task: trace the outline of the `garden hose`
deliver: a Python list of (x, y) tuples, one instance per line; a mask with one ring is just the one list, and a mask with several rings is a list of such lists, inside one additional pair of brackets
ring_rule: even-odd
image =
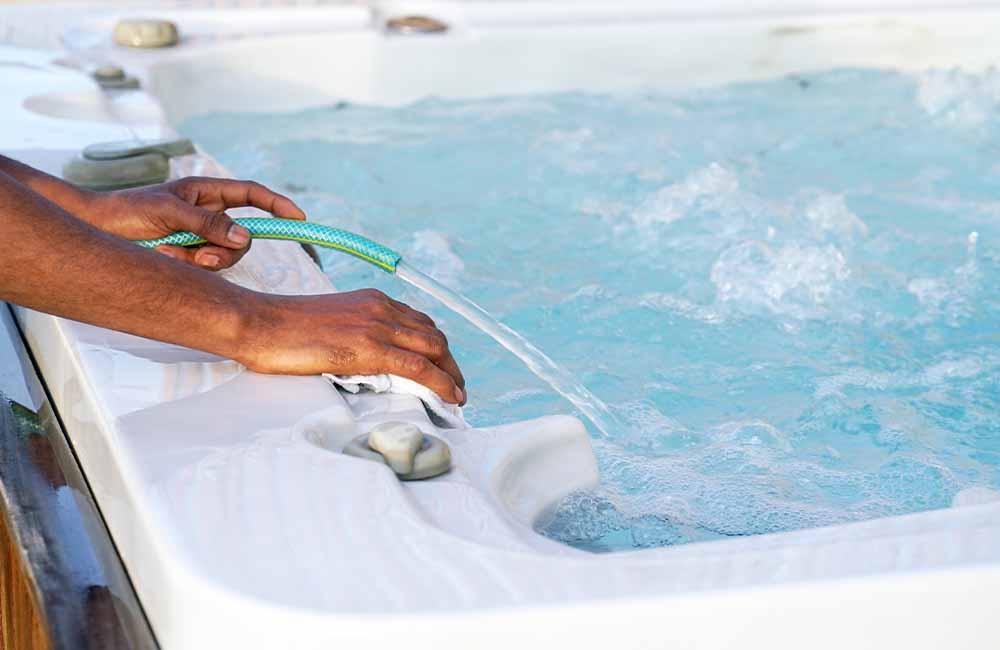
[[(398, 253), (365, 237), (340, 229), (311, 222), (274, 218), (254, 218), (235, 218), (234, 222), (247, 229), (251, 238), (260, 239), (290, 240), (338, 250), (368, 262), (394, 275), (402, 256)], [(154, 248), (161, 245), (194, 246), (208, 243), (203, 237), (190, 232), (182, 231), (157, 239), (136, 241), (136, 243), (147, 248)]]

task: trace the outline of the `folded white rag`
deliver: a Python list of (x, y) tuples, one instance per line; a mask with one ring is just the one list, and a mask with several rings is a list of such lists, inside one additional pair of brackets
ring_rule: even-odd
[(340, 375), (324, 374), (336, 386), (353, 394), (366, 390), (377, 393), (390, 393), (416, 396), (422, 402), (432, 422), (437, 426), (442, 428), (465, 429), (470, 427), (464, 418), (461, 407), (445, 402), (435, 393), (423, 385), (403, 377), (389, 374), (369, 375)]

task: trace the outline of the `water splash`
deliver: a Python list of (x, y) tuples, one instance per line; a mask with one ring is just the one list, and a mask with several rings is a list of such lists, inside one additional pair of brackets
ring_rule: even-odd
[(606, 404), (581, 384), (567, 371), (518, 333), (496, 319), (482, 307), (404, 262), (400, 262), (396, 271), (396, 276), (433, 297), (488, 335), (522, 361), (531, 371), (574, 405), (606, 439), (611, 437), (613, 431), (621, 429)]

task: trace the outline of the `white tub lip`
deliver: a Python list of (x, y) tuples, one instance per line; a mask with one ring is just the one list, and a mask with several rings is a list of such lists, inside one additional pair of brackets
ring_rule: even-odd
[[(778, 551), (821, 545), (848, 549), (878, 545), (879, 540), (908, 540), (923, 536), (936, 536), (947, 540), (949, 532), (970, 533), (975, 529), (995, 535), (1000, 528), (1000, 503), (956, 509), (933, 511), (829, 527), (680, 546), (595, 556), (571, 554), (564, 559), (574, 564), (578, 562), (653, 568), (667, 561), (692, 561), (713, 557), (733, 557), (737, 555), (772, 555)], [(507, 615), (570, 614), (573, 607), (595, 612), (609, 606), (623, 611), (638, 609), (656, 603), (735, 597), (742, 593), (776, 597), (776, 593), (805, 589), (808, 593), (809, 585), (862, 584), (878, 575), (880, 583), (909, 582), (915, 573), (929, 580), (960, 574), (988, 578), (987, 593), (994, 593), (1000, 552), (980, 549), (980, 559), (970, 564), (960, 559), (921, 567), (919, 562), (907, 569), (891, 568), (869, 573), (840, 574), (802, 579), (790, 582), (752, 583), (730, 588), (717, 585), (707, 591), (695, 590), (661, 593), (646, 593), (639, 597), (610, 596), (606, 599), (582, 596), (554, 603), (533, 602), (529, 605), (513, 603), (482, 609), (462, 610), (463, 618), (507, 620)], [(302, 618), (303, 624), (318, 615), (324, 620), (365, 622), (375, 617), (400, 621), (454, 621), (456, 614), (440, 612), (410, 615), (381, 613), (321, 613), (289, 609), (280, 613), (289, 620)], [(31, 321), (42, 327), (56, 327), (65, 337), (70, 335), (58, 319), (31, 315)], [(247, 600), (242, 593), (225, 590), (219, 597)], [(212, 583), (203, 583), (206, 594), (219, 588)], [(981, 523), (974, 528), (959, 524), (977, 520)], [(976, 556), (976, 552), (966, 549), (957, 555)], [(245, 602), (259, 608), (259, 600)], [(99, 133), (98, 128), (86, 132), (92, 134)], [(0, 48), (0, 61), (6, 53)], [(268, 603), (269, 612), (276, 605)], [(552, 562), (560, 562), (555, 558), (547, 558)], [(166, 125), (155, 125), (162, 130)]]
[[(722, 16), (676, 16), (672, 4), (662, 9), (648, 2), (628, 3), (648, 10), (606, 24), (597, 20), (615, 10), (613, 4), (586, 3), (594, 9), (593, 18), (578, 23), (546, 2), (540, 9), (529, 3), (428, 3), (454, 14), (453, 30), (443, 35), (389, 36), (381, 28), (390, 3), (373, 3), (371, 25), (340, 30), (332, 40), (325, 34), (305, 32), (285, 37), (268, 33), (258, 40), (247, 37), (201, 41), (193, 48), (153, 54), (102, 50), (91, 56), (114, 56), (146, 81), (174, 124), (213, 110), (244, 112), (304, 109), (344, 101), (381, 106), (398, 106), (430, 96), (447, 99), (458, 97), (476, 98), (538, 92), (538, 83), (501, 80), (499, 92), (491, 88), (493, 69), (479, 71), (484, 81), (469, 93), (425, 74), (415, 82), (382, 64), (381, 52), (408, 48), (414, 52), (459, 44), (470, 50), (517, 33), (527, 40), (557, 38), (574, 33), (597, 35), (610, 31), (633, 32), (641, 39), (644, 32), (661, 28), (705, 34), (702, 40), (669, 42), (669, 56), (681, 62), (704, 49), (703, 42), (725, 41), (726, 59), (733, 61), (716, 75), (700, 76), (706, 62), (695, 60), (688, 74), (680, 64), (667, 69), (667, 74), (641, 89), (663, 90), (778, 77), (795, 71), (808, 73), (832, 67), (825, 57), (835, 56), (833, 67), (877, 67), (912, 72), (933, 66), (937, 60), (949, 60), (948, 65), (979, 71), (1000, 65), (1000, 57), (974, 45), (974, 39), (942, 41), (931, 47), (921, 41), (920, 30), (939, 21), (973, 23), (980, 17), (991, 23), (1000, 17), (1000, 3), (993, 1), (941, 8), (940, 3), (916, 3), (919, 8), (902, 13), (892, 9), (828, 10), (811, 14), (780, 11), (761, 15), (740, 11)], [(321, 94), (306, 73), (296, 72), (294, 84), (281, 104), (271, 104), (261, 96), (241, 105), (215, 102), (212, 106), (192, 106), (176, 101), (178, 81), (167, 73), (209, 62), (224, 67), (226, 56), (238, 51), (253, 60), (255, 49), (272, 50), (278, 55), (300, 43), (334, 42), (354, 38), (357, 50), (369, 53), (361, 57), (353, 74), (379, 78), (367, 87), (350, 80), (345, 84), (320, 84)], [(595, 70), (593, 77), (557, 87), (556, 91), (613, 92), (639, 88), (631, 78), (609, 79), (606, 71)], [(762, 51), (749, 41), (726, 42), (723, 35), (736, 26), (747, 32), (754, 30), (771, 39), (772, 51)], [(836, 48), (833, 42), (860, 28), (867, 29), (864, 43)], [(502, 16), (513, 15), (526, 4), (525, 12), (541, 21), (528, 25), (503, 22)], [(326, 70), (326, 62), (315, 71), (315, 76), (352, 74), (350, 66)], [(823, 43), (819, 55), (798, 60), (808, 42)], [(400, 13), (429, 4), (399, 2)], [(945, 57), (933, 47), (961, 50)], [(652, 75), (650, 70), (632, 70), (631, 76)], [(862, 65), (854, 51), (868, 52)], [(420, 88), (425, 83), (436, 84), (429, 93)], [(879, 52), (874, 41), (885, 39)], [(914, 56), (901, 56), (905, 46)], [(598, 87), (592, 86), (595, 78), (603, 79)]]

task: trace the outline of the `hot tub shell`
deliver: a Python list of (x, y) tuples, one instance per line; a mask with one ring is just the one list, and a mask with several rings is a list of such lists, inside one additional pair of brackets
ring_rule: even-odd
[[(557, 544), (535, 533), (532, 525), (569, 491), (594, 485), (598, 475), (586, 431), (573, 417), (552, 417), (490, 429), (437, 430), (414, 398), (402, 396), (343, 397), (321, 378), (262, 376), (212, 356), (18, 308), (20, 324), (157, 640), (164, 647), (412, 647), (736, 647), (996, 647), (1000, 640), (1000, 503), (989, 503), (817, 529), (598, 556)], [(718, 84), (842, 66), (986, 69), (999, 61), (1000, 8), (866, 10), (849, 4), (732, 6), (577, 5), (387, 3), (302, 10), (163, 11), (187, 36), (176, 49), (136, 52), (110, 46), (110, 29), (121, 12), (64, 26), (66, 52), (0, 49), (5, 81), (0, 151), (53, 171), (81, 147), (94, 141), (173, 136), (172, 124), (206, 111), (297, 109), (343, 101), (396, 105), (430, 95), (459, 98), (569, 90), (611, 91)], [(337, 453), (346, 440), (385, 420), (407, 420), (449, 440), (457, 469), (440, 479), (401, 485), (387, 468)], [(295, 245), (259, 241), (229, 279), (263, 291), (299, 293), (330, 291), (332, 284)], [(83, 72), (99, 62), (122, 64), (147, 90), (105, 94)], [(431, 14), (451, 26), (445, 34), (405, 37), (384, 30), (386, 16)], [(208, 153), (178, 161), (175, 174), (228, 174)]]

